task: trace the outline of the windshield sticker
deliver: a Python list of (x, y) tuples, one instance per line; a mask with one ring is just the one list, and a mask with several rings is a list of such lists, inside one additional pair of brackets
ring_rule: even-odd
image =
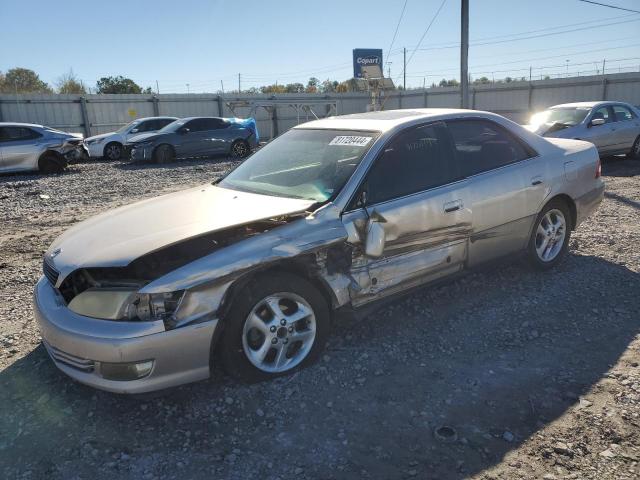
[(363, 147), (367, 145), (370, 141), (372, 137), (360, 136), (337, 136), (332, 139), (329, 145), (347, 146), (354, 146)]

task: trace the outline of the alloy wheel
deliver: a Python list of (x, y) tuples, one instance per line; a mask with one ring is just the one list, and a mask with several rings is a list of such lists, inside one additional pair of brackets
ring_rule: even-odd
[(241, 158), (245, 156), (247, 152), (247, 147), (245, 143), (240, 141), (236, 142), (233, 146), (233, 152), (234, 156), (239, 157)]
[(316, 319), (312, 307), (305, 299), (291, 292), (283, 292), (270, 295), (257, 303), (246, 318), (242, 334), (242, 341), (244, 352), (247, 358), (256, 368), (269, 373), (279, 373), (287, 371), (299, 365), (307, 356), (311, 350), (316, 336)]
[(562, 249), (565, 241), (567, 224), (564, 214), (559, 209), (551, 209), (541, 218), (536, 231), (535, 246), (538, 257), (544, 262), (549, 262), (556, 258)]

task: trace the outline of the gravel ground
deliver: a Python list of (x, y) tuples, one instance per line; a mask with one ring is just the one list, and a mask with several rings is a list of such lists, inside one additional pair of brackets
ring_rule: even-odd
[(30, 304), (31, 290), (40, 274), (42, 252), (56, 236), (73, 223), (101, 211), (147, 197), (204, 183), (234, 165), (226, 160), (202, 160), (160, 167), (97, 162), (75, 165), (66, 174), (46, 177), (34, 175), (0, 177), (0, 461), (0, 477), (45, 479), (274, 478), (573, 479), (636, 479), (640, 477), (640, 318), (640, 188), (640, 162), (616, 160), (605, 164), (607, 195), (598, 212), (574, 233), (569, 256), (554, 272), (535, 273), (517, 259), (439, 287), (421, 290), (362, 319), (339, 319), (321, 362), (293, 376), (255, 385), (242, 385), (216, 371), (211, 380), (174, 389), (161, 398), (132, 398), (103, 393), (75, 383), (56, 370), (40, 343)]

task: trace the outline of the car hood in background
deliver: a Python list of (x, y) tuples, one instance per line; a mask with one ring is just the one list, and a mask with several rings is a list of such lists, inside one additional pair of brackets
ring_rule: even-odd
[(129, 139), (127, 143), (131, 144), (133, 143), (137, 143), (154, 140), (156, 138), (167, 134), (159, 134), (156, 132), (152, 132), (150, 133), (144, 133), (137, 135), (134, 136)]
[(85, 140), (86, 142), (93, 141), (101, 139), (105, 139), (112, 136), (119, 135), (114, 132), (109, 132), (111, 133), (107, 133), (93, 136), (85, 138)]
[[(528, 125), (523, 125), (523, 127), (532, 132), (542, 136), (555, 136), (560, 135), (562, 136), (565, 132), (570, 133), (576, 126), (564, 126), (560, 124), (557, 124), (552, 124)], [(560, 134), (561, 131), (563, 134)]]
[(231, 190), (207, 184), (202, 186), (146, 200), (110, 211), (84, 221), (72, 227), (55, 240), (46, 254), (60, 273), (60, 280), (76, 269), (82, 267), (102, 267), (125, 266), (138, 257), (183, 240), (211, 232), (255, 221), (304, 211), (312, 205), (314, 201), (268, 196)]

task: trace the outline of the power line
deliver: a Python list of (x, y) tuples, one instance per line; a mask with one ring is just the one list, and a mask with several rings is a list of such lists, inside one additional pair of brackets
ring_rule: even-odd
[(447, 0), (443, 0), (427, 27), (423, 33), (418, 43), (412, 52), (408, 60), (404, 64), (403, 71), (402, 69), (401, 75), (405, 73), (406, 67), (411, 61), (416, 51), (420, 46), (430, 29), (433, 24), (439, 15)]
[(610, 8), (636, 13), (640, 13), (640, 11), (630, 9), (613, 5), (607, 4), (602, 3), (590, 0), (577, 0), (579, 1), (592, 4)]
[(396, 39), (400, 24), (402, 20), (408, 1), (409, 0), (405, 0), (400, 16), (398, 20), (392, 40), (390, 45), (387, 51), (387, 57), (388, 57), (392, 49), (394, 43)]

